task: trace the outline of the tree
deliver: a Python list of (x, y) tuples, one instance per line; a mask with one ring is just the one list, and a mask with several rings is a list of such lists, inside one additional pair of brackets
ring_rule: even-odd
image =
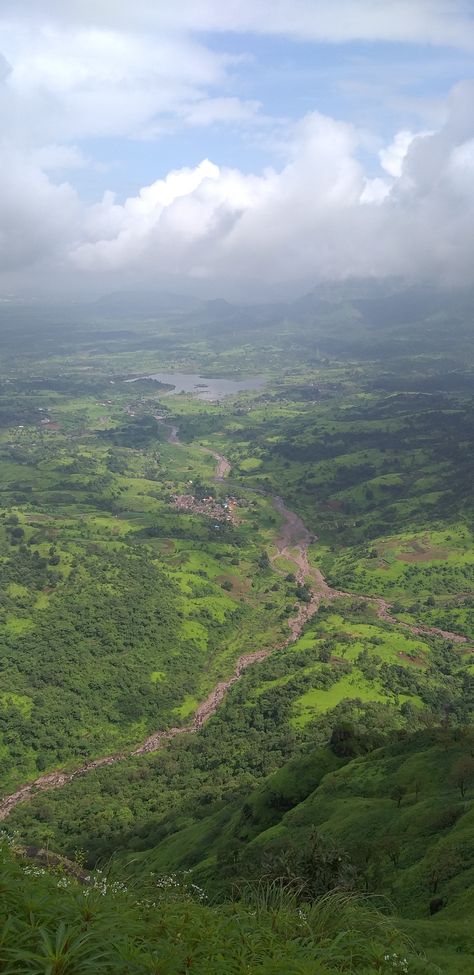
[(463, 744), (468, 750), (471, 758), (474, 758), (474, 728), (471, 724), (461, 729), (460, 737)]
[(388, 857), (392, 864), (396, 867), (399, 865), (401, 850), (401, 846), (399, 840), (393, 836), (389, 835), (380, 843), (380, 850)]
[(445, 848), (435, 852), (431, 861), (428, 866), (426, 877), (429, 889), (433, 895), (437, 893), (439, 885), (444, 881), (448, 880), (456, 876), (462, 866), (462, 861), (456, 850), (450, 847)]
[(13, 542), (13, 539), (18, 540), (24, 538), (25, 533), (24, 530), (21, 526), (18, 526), (11, 529), (11, 536)]
[(407, 789), (403, 786), (398, 784), (394, 788), (391, 794), (392, 799), (397, 802), (397, 808), (400, 808), (401, 803), (406, 793)]
[(354, 757), (359, 753), (357, 736), (355, 728), (351, 723), (346, 721), (334, 724), (330, 740), (330, 747), (335, 754), (339, 757)]
[(300, 897), (306, 900), (313, 900), (332, 890), (339, 889), (353, 889), (356, 882), (357, 870), (351, 862), (345, 850), (314, 831), (296, 845), (289, 841), (265, 847), (260, 857), (252, 850), (252, 868), (257, 871), (257, 876), (264, 877), (266, 881), (281, 880)]
[(413, 781), (412, 785), (415, 795), (415, 801), (418, 802), (419, 795), (422, 787), (422, 785), (419, 779), (418, 778)]
[(451, 782), (460, 789), (461, 798), (464, 798), (467, 789), (474, 777), (474, 757), (466, 756), (457, 760), (452, 769), (451, 774)]
[(311, 591), (307, 586), (303, 584), (299, 584), (296, 588), (296, 594), (297, 598), (303, 602), (308, 603), (311, 601), (312, 596)]
[(258, 567), (266, 571), (270, 566), (270, 562), (269, 557), (266, 551), (262, 551), (258, 557), (257, 561)]

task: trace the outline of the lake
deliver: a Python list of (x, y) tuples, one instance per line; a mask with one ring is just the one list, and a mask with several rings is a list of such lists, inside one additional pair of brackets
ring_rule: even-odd
[(183, 393), (188, 393), (198, 398), (209, 401), (215, 401), (243, 391), (260, 389), (265, 384), (265, 378), (261, 376), (252, 377), (238, 381), (230, 379), (203, 377), (197, 374), (192, 374), (175, 372), (171, 373), (160, 372), (144, 377), (175, 387), (163, 395), (171, 395)]

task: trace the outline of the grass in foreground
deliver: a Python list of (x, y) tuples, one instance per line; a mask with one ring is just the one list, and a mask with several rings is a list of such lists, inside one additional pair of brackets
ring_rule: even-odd
[(332, 973), (400, 973), (427, 975), (438, 970), (428, 965), (390, 919), (369, 902), (340, 893), (331, 894), (310, 905), (297, 906), (296, 898), (280, 883), (249, 888), (239, 903), (230, 903), (216, 908), (202, 903), (203, 891), (174, 876), (155, 878), (146, 887), (129, 887), (98, 872), (82, 884), (62, 869), (53, 873), (12, 854), (5, 843), (1, 850), (2, 872), (0, 903), (3, 923), (0, 929), (0, 969), (6, 973), (61, 975), (133, 975), (179, 975), (191, 971), (197, 975), (243, 975), (250, 972), (265, 975), (328, 975)]

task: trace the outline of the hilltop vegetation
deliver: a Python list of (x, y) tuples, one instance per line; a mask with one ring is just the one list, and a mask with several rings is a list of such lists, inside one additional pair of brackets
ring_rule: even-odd
[(224, 896), (250, 882), (285, 880), (302, 902), (315, 901), (335, 889), (386, 897), (402, 918), (401, 927), (423, 945), (429, 958), (445, 971), (466, 972), (474, 970), (474, 939), (472, 935), (472, 892), (474, 885), (474, 787), (473, 728), (445, 729), (408, 735), (400, 732), (389, 745), (373, 749), (373, 736), (345, 721), (334, 728), (329, 749), (310, 749), (285, 765), (245, 797), (199, 819), (197, 823), (173, 834), (133, 863), (133, 871), (164, 873), (171, 868), (190, 869), (193, 881)]
[[(54, 870), (44, 870), (45, 855), (34, 854), (32, 863), (2, 848), (2, 912), (11, 919), (4, 936), (0, 957), (11, 971), (37, 971), (41, 960), (65, 958), (65, 971), (156, 972), (173, 974), (188, 970), (239, 973), (249, 970), (265, 973), (363, 972), (456, 973), (474, 968), (471, 895), (474, 882), (474, 769), (472, 728), (404, 734), (382, 748), (373, 748), (373, 736), (345, 722), (334, 728), (329, 748), (306, 750), (245, 796), (210, 811), (202, 808), (194, 825), (173, 824), (173, 833), (152, 850), (115, 859), (105, 872), (93, 873), (80, 886), (73, 877), (85, 871), (53, 857)], [(225, 903), (213, 907), (216, 897)], [(399, 920), (391, 918), (395, 906)]]
[[(182, 869), (191, 868), (195, 881), (233, 886), (240, 879), (283, 876), (304, 888), (306, 896), (313, 897), (339, 885), (386, 895), (405, 917), (427, 917), (433, 897), (441, 898), (436, 908), (444, 911), (443, 919), (471, 912), (466, 893), (474, 883), (473, 831), (474, 827), (474, 769), (472, 728), (395, 735), (390, 743), (375, 749), (369, 735), (347, 721), (334, 728), (329, 748), (308, 749), (265, 780), (242, 801), (231, 803), (223, 810), (201, 818), (199, 824), (176, 833), (155, 848), (152, 860), (153, 870), (167, 870), (171, 863)], [(149, 853), (139, 859), (145, 869), (150, 865)]]
[(240, 903), (207, 907), (202, 889), (183, 879), (163, 877), (138, 886), (117, 881), (103, 872), (91, 875), (80, 884), (61, 863), (54, 871), (12, 854), (4, 845), (0, 852), (2, 864), (1, 912), (6, 921), (0, 946), (0, 964), (5, 971), (23, 973), (54, 972), (106, 975), (180, 975), (191, 970), (199, 975), (245, 975), (250, 971), (264, 975), (329, 975), (342, 972), (365, 975), (404, 973), (423, 975), (433, 971), (409, 939), (401, 933), (391, 918), (369, 903), (340, 894), (302, 908), (284, 887), (249, 889)]

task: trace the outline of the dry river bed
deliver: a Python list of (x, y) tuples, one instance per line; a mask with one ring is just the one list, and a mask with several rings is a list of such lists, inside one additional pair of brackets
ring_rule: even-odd
[[(298, 639), (307, 623), (317, 612), (322, 600), (328, 601), (348, 597), (376, 605), (378, 619), (402, 627), (416, 635), (435, 635), (456, 643), (467, 643), (466, 637), (430, 626), (408, 624), (398, 620), (390, 614), (390, 604), (381, 597), (364, 596), (337, 590), (329, 586), (321, 572), (309, 564), (308, 549), (313, 537), (299, 516), (287, 508), (282, 498), (277, 496), (273, 498), (276, 508), (282, 517), (283, 522), (276, 545), (277, 551), (273, 558), (282, 557), (294, 564), (296, 577), (299, 583), (306, 583), (311, 593), (310, 601), (300, 605), (295, 616), (288, 621), (289, 635), (282, 643), (240, 656), (232, 675), (215, 686), (208, 696), (198, 707), (189, 724), (155, 732), (144, 740), (137, 748), (105, 756), (89, 761), (72, 771), (56, 771), (42, 775), (0, 800), (0, 821), (5, 819), (16, 805), (32, 798), (42, 791), (60, 788), (77, 777), (82, 776), (95, 769), (122, 761), (133, 756), (140, 756), (160, 749), (178, 735), (195, 733), (213, 716), (229, 688), (234, 685), (248, 667)], [(223, 455), (206, 447), (201, 447), (202, 451), (211, 455), (216, 461), (215, 480), (222, 481), (230, 473), (231, 465)], [(170, 432), (167, 442), (179, 445), (178, 426), (169, 426)]]

